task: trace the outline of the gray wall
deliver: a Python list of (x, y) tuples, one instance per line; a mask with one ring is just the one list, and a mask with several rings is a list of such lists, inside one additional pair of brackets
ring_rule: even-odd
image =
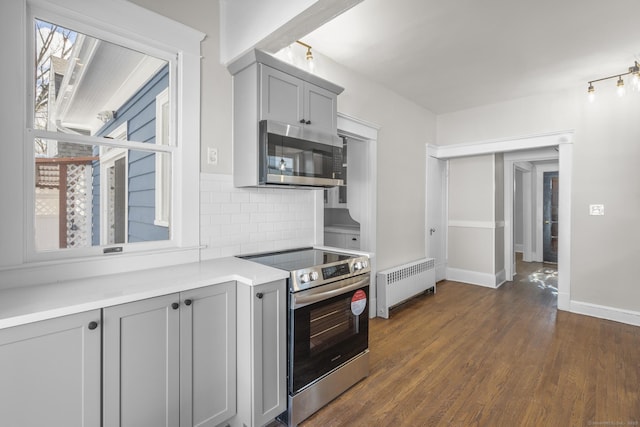
[[(640, 311), (640, 287), (633, 267), (640, 254), (637, 240), (640, 235), (640, 223), (636, 220), (640, 209), (640, 169), (637, 165), (640, 158), (640, 122), (637, 118), (640, 110), (640, 98), (636, 92), (620, 98), (615, 95), (615, 88), (604, 85), (599, 90), (598, 97), (592, 105), (587, 101), (586, 90), (582, 87), (562, 92), (520, 99), (444, 115), (438, 116), (438, 144), (451, 144), (539, 134), (570, 129), (575, 129), (571, 207), (571, 300), (625, 310)], [(605, 216), (589, 216), (588, 206), (595, 203), (605, 204)]]

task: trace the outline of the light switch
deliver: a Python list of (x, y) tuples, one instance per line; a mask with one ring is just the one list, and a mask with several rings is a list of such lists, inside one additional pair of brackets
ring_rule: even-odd
[(217, 165), (218, 163), (218, 152), (217, 148), (209, 147), (208, 146), (207, 153), (207, 160), (208, 164), (213, 165)]
[(604, 205), (602, 204), (591, 204), (593, 205), (589, 205), (589, 211), (591, 216), (603, 216), (604, 214)]

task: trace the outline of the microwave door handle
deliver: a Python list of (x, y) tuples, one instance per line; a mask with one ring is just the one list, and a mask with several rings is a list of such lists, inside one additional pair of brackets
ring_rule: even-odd
[(370, 278), (366, 278), (343, 287), (339, 287), (322, 292), (305, 295), (292, 295), (292, 308), (295, 309), (299, 308), (337, 296), (362, 287), (368, 284)]

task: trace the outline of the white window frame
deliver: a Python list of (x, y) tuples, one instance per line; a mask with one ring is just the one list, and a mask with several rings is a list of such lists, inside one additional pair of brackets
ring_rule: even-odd
[[(167, 198), (171, 197), (171, 184), (170, 180), (171, 174), (171, 165), (166, 165), (167, 161), (166, 157), (160, 155), (156, 155), (155, 160), (155, 217), (154, 224), (158, 226), (169, 227), (170, 221), (170, 209), (165, 208)], [(168, 87), (156, 96), (156, 127), (155, 136), (157, 145), (168, 145), (171, 143), (167, 139), (164, 131), (165, 127), (164, 105), (168, 104), (170, 99)], [(171, 121), (169, 121), (169, 136), (171, 133)], [(169, 168), (167, 177), (166, 166), (170, 167)]]
[[(200, 43), (204, 38), (204, 34), (125, 0), (112, 0), (108, 2), (88, 2), (84, 0), (5, 0), (0, 18), (0, 34), (6, 42), (6, 55), (12, 59), (1, 73), (17, 83), (6, 88), (2, 109), (6, 148), (0, 161), (0, 177), (7, 182), (13, 182), (10, 193), (1, 192), (6, 204), (0, 208), (4, 224), (0, 225), (3, 237), (0, 247), (0, 282), (17, 286), (86, 277), (101, 273), (114, 273), (199, 261), (199, 139), (200, 117)], [(32, 64), (33, 20), (35, 12), (37, 17), (95, 37), (138, 50), (170, 61), (172, 112), (176, 125), (171, 131), (175, 145), (166, 147), (166, 151), (172, 153), (172, 186), (175, 195), (172, 200), (171, 237), (169, 241), (126, 244), (117, 256), (103, 253), (103, 246), (83, 249), (62, 249), (44, 253), (35, 251), (34, 232), (34, 205), (35, 169), (32, 139), (36, 136), (61, 140), (56, 132), (36, 131), (33, 127), (33, 68)], [(65, 135), (65, 141), (140, 150), (149, 149), (147, 144), (123, 143), (105, 138)]]
[[(128, 166), (128, 150), (121, 148), (100, 146), (100, 189), (100, 245), (107, 245), (109, 236), (109, 224), (108, 220), (109, 200), (109, 192), (105, 191), (108, 187), (108, 169), (115, 166), (115, 161), (124, 158)], [(128, 133), (128, 122), (124, 122), (107, 135), (114, 140), (126, 140)], [(124, 212), (125, 218), (125, 244), (128, 240), (128, 210)], [(126, 171), (125, 182), (125, 190), (128, 195), (128, 171)]]

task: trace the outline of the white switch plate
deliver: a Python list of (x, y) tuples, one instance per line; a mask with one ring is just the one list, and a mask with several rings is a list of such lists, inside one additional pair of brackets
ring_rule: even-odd
[(217, 148), (212, 147), (208, 147), (207, 150), (207, 160), (208, 164), (213, 165), (217, 165), (218, 163), (218, 152)]
[(591, 216), (603, 216), (604, 214), (604, 205), (602, 204), (591, 204), (593, 205), (589, 205), (589, 211)]

